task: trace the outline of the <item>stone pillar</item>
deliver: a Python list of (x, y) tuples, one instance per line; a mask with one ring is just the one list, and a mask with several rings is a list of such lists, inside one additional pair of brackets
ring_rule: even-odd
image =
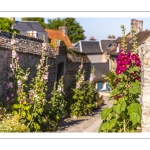
[(141, 121), (142, 132), (150, 132), (150, 43), (143, 43), (141, 46), (142, 50), (141, 51), (141, 71), (142, 75), (141, 80), (141, 95), (142, 111), (142, 123)]

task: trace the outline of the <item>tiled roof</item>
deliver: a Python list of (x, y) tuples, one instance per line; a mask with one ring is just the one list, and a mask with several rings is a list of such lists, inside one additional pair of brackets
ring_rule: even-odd
[(58, 39), (63, 40), (66, 46), (68, 47), (72, 47), (72, 44), (68, 36), (64, 35), (62, 31), (58, 30), (46, 29), (45, 30), (48, 34), (49, 39), (53, 40), (54, 39)]
[[(122, 41), (122, 37), (118, 37), (116, 40), (117, 43), (121, 43)], [(131, 37), (127, 37), (126, 40), (127, 43), (131, 41), (133, 39)]]
[[(137, 35), (137, 47), (139, 47), (150, 35), (150, 30), (146, 30), (144, 31), (140, 31)], [(129, 50), (133, 49), (132, 48), (132, 43), (128, 43), (127, 48)]]

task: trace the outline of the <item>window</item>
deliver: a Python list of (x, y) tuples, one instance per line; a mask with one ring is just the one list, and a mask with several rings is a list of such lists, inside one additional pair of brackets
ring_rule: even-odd
[(38, 34), (37, 35), (37, 31), (27, 31), (27, 36), (28, 36), (32, 37), (37, 38)]

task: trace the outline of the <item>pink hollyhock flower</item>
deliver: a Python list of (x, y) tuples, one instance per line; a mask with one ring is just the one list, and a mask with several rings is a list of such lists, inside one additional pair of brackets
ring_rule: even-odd
[(91, 73), (89, 81), (92, 82), (95, 77), (95, 76), (96, 75), (92, 74)]
[(126, 69), (126, 65), (124, 64), (119, 64), (118, 67), (120, 70), (125, 71)]
[(141, 62), (139, 58), (138, 57), (135, 61), (135, 64), (138, 66), (140, 66)]
[(121, 59), (117, 59), (116, 62), (117, 62), (117, 66), (122, 63), (122, 60)]
[(117, 95), (115, 97), (114, 95), (114, 99), (118, 99), (122, 96)]
[(119, 83), (119, 79), (117, 77), (116, 82), (117, 85)]
[(13, 39), (11, 39), (11, 44), (12, 46), (15, 42), (15, 40)]
[(42, 49), (46, 50), (47, 44), (46, 43), (42, 43)]
[(120, 74), (124, 71), (120, 70), (120, 68), (117, 68), (116, 71), (117, 74)]
[(118, 57), (118, 58), (122, 60), (122, 59), (127, 57), (127, 55), (122, 53), (120, 53)]
[(12, 50), (12, 58), (16, 58), (18, 56), (15, 50)]
[(127, 57), (130, 57), (131, 56), (131, 52), (130, 51), (127, 53)]
[(138, 54), (132, 54), (131, 56), (131, 60), (136, 60), (138, 58)]
[(141, 81), (140, 77), (137, 77), (133, 80), (136, 80)]
[(79, 68), (81, 71), (83, 69), (83, 65), (80, 65)]
[(128, 57), (124, 57), (123, 59), (122, 57), (122, 63), (126, 65), (127, 64), (129, 64), (130, 60)]
[(12, 89), (13, 87), (13, 83), (11, 82), (8, 83), (8, 88)]
[(13, 73), (9, 73), (8, 75), (8, 79), (9, 78), (13, 77)]

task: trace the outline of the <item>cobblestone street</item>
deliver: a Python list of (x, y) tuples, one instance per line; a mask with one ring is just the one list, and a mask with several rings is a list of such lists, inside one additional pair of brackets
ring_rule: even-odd
[(112, 104), (112, 101), (108, 101), (108, 94), (107, 96), (104, 92), (103, 95), (104, 102), (103, 106), (99, 109), (97, 109), (92, 112), (92, 114), (84, 116), (81, 116), (76, 119), (71, 118), (67, 118), (63, 120), (60, 124), (57, 132), (62, 133), (67, 132), (65, 133), (70, 132), (74, 132), (78, 133), (83, 132), (90, 132), (97, 133), (100, 126), (101, 121), (100, 117), (100, 113), (104, 108), (108, 106), (109, 108)]

